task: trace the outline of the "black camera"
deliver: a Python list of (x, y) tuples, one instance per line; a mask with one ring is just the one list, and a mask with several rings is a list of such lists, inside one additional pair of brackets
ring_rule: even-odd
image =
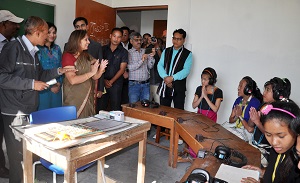
[(154, 37), (151, 37), (151, 42), (154, 43), (157, 41), (156, 37), (152, 36)]

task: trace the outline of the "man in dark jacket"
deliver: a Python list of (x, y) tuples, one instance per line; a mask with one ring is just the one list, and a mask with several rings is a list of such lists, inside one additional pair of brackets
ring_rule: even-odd
[[(19, 25), (24, 19), (16, 16), (9, 11), (7, 10), (0, 10), (0, 53), (1, 53), (3, 46), (7, 43), (16, 39), (13, 37), (17, 34), (20, 27), (20, 25)], [(9, 171), (5, 166), (5, 157), (4, 152), (2, 148), (4, 133), (4, 129), (2, 117), (0, 114), (0, 177), (3, 178), (9, 178)]]
[[(48, 27), (46, 22), (41, 18), (32, 16), (27, 19), (24, 26), (25, 35), (19, 37), (14, 41), (9, 42), (4, 46), (0, 55), (0, 96), (1, 110), (4, 126), (4, 135), (6, 143), (10, 168), (9, 177), (9, 183), (16, 183), (23, 182), (23, 173), (21, 163), (23, 159), (22, 153), (23, 151), (21, 140), (14, 130), (11, 129), (10, 126), (25, 125), (29, 124), (28, 118), (29, 114), (37, 110), (38, 102), (38, 92), (48, 88), (49, 86), (46, 82), (64, 73), (66, 70), (61, 68), (44, 71), (41, 66), (38, 57), (36, 53), (39, 49), (35, 45), (44, 45), (46, 39), (48, 35)], [(74, 72), (76, 70), (70, 70)]]

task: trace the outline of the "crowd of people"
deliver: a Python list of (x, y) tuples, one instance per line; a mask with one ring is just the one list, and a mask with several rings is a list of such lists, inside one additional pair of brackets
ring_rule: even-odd
[[(0, 10), (0, 101), (1, 107), (0, 126), (0, 141), (1, 145), (4, 137), (6, 142), (9, 163), (11, 171), (6, 168), (3, 150), (0, 151), (0, 177), (8, 178), (11, 183), (22, 182), (22, 142), (15, 134), (9, 125), (25, 125), (29, 123), (28, 117), (33, 111), (66, 105), (76, 105), (78, 119), (95, 115), (100, 110), (121, 110), (121, 104), (138, 102), (144, 100), (154, 100), (162, 105), (171, 106), (172, 102), (175, 108), (184, 109), (187, 78), (191, 70), (193, 57), (192, 52), (184, 47), (185, 40), (187, 35), (183, 29), (177, 29), (172, 32), (172, 47), (166, 47), (166, 30), (160, 38), (151, 36), (149, 33), (141, 34), (126, 27), (112, 29), (109, 37), (110, 41), (108, 45), (102, 45), (88, 37), (88, 20), (83, 17), (77, 17), (73, 22), (74, 30), (70, 35), (63, 51), (55, 42), (58, 30), (54, 24), (35, 16), (28, 17), (24, 24), (25, 35), (15, 37), (24, 19), (16, 16), (7, 10)], [(275, 77), (265, 83), (263, 95), (255, 82), (250, 76), (244, 76), (238, 84), (238, 98), (234, 101), (228, 123), (224, 127), (241, 138), (260, 150), (262, 155), (262, 168), (248, 165), (242, 168), (257, 170), (264, 182), (296, 182), (300, 180), (299, 170), (295, 167), (300, 168), (300, 140), (297, 136), (300, 132), (300, 108), (289, 98), (291, 91), (291, 84), (288, 79)], [(197, 108), (197, 112), (217, 123), (217, 114), (223, 100), (223, 91), (216, 86), (217, 80), (217, 73), (214, 68), (208, 67), (201, 72), (201, 85), (197, 87), (192, 104), (192, 108)], [(252, 178), (244, 178), (241, 182), (258, 182)], [(50, 85), (46, 83), (55, 78), (56, 82)]]

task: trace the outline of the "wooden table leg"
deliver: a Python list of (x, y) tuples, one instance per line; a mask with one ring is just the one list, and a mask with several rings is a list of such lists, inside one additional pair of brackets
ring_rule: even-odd
[[(34, 182), (33, 173), (33, 159), (32, 152), (28, 150), (27, 149), (27, 143), (29, 143), (25, 140), (27, 139), (23, 139), (23, 169), (24, 183), (29, 183)], [(12, 169), (11, 171), (13, 171)]]
[(67, 165), (67, 169), (65, 170), (64, 179), (64, 183), (75, 183), (75, 174), (76, 168), (75, 170), (74, 162), (69, 162), (68, 160)]
[(170, 131), (170, 141), (169, 156), (169, 160), (168, 165), (172, 167), (173, 167), (174, 152), (174, 148), (175, 144), (176, 143), (178, 147), (178, 141), (177, 139), (177, 143), (174, 138), (175, 136), (175, 132), (174, 128), (171, 128)]
[(137, 181), (139, 183), (144, 183), (145, 174), (145, 170), (146, 154), (146, 147), (147, 131), (146, 133), (145, 131), (143, 140), (139, 142), (138, 160), (138, 164)]
[(102, 158), (97, 161), (97, 183), (104, 183), (106, 182), (105, 179), (104, 167), (105, 161), (105, 157)]
[(173, 163), (172, 167), (175, 168), (177, 167), (178, 155), (178, 145), (179, 135), (176, 131), (175, 133), (174, 142), (174, 150)]
[(158, 126), (155, 128), (157, 128), (156, 131), (156, 135), (155, 142), (158, 143), (159, 143), (160, 139), (161, 126), (156, 125)]

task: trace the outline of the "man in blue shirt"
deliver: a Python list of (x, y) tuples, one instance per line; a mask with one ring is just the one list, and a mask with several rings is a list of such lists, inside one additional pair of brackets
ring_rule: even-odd
[(186, 36), (186, 32), (182, 29), (176, 29), (173, 33), (172, 42), (173, 46), (165, 49), (161, 55), (160, 61), (157, 66), (158, 72), (160, 76), (163, 80), (158, 88), (157, 92), (160, 96), (160, 105), (171, 106), (172, 100), (175, 108), (182, 109), (184, 110), (185, 97), (186, 85), (186, 79), (190, 71), (192, 63), (192, 52), (186, 49), (183, 45), (185, 41)]

